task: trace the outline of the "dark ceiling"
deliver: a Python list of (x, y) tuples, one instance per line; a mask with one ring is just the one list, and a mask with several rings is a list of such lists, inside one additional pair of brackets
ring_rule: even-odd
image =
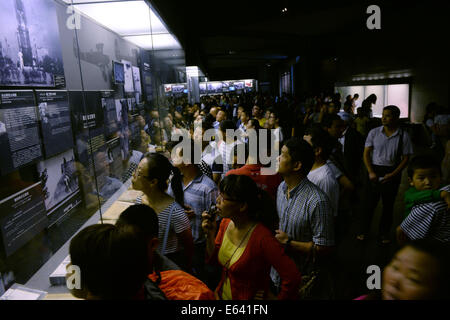
[[(269, 3), (261, 1), (208, 1), (204, 0), (182, 1), (152, 0), (151, 2), (171, 30), (179, 39), (185, 49), (187, 65), (198, 65), (207, 74), (209, 79), (214, 80), (251, 77), (255, 78), (261, 68), (273, 67), (293, 60), (296, 56), (309, 55), (318, 58), (328, 58), (338, 56), (340, 48), (351, 45), (352, 39), (363, 36), (367, 37), (366, 19), (370, 16), (366, 13), (367, 7), (373, 2), (345, 0), (338, 1), (300, 0), (282, 0)], [(396, 0), (383, 3), (377, 2), (381, 9), (382, 30), (377, 30), (378, 35), (408, 30), (407, 24), (411, 14), (423, 19), (431, 19), (421, 10), (426, 6), (431, 9), (428, 1), (417, 2)]]

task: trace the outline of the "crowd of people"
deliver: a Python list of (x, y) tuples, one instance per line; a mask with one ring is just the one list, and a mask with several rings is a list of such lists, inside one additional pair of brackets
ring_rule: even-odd
[[(166, 108), (152, 108), (141, 121), (148, 148), (132, 178), (132, 188), (141, 192), (134, 205), (124, 211), (115, 225), (95, 225), (82, 230), (71, 240), (70, 251), (72, 264), (81, 267), (82, 289), (72, 291), (75, 296), (87, 299), (213, 299), (226, 300), (283, 299), (342, 299), (337, 288), (336, 248), (349, 236), (357, 243), (365, 243), (370, 237), (370, 226), (381, 199), (381, 211), (377, 229), (377, 243), (380, 248), (395, 245), (396, 253), (383, 271), (381, 286), (357, 299), (440, 299), (448, 297), (450, 254), (450, 187), (448, 178), (449, 152), (449, 110), (431, 103), (428, 107), (423, 127), (430, 141), (419, 154), (409, 127), (400, 121), (400, 109), (393, 105), (384, 106), (381, 119), (373, 117), (372, 109), (378, 99), (373, 93), (361, 102), (357, 94), (347, 96), (344, 102), (339, 94), (310, 96), (300, 100), (286, 94), (276, 98), (257, 93), (203, 96), (198, 103), (188, 104), (185, 98), (170, 99)], [(410, 185), (403, 198), (405, 210), (401, 224), (394, 225), (394, 206), (402, 179)], [(351, 224), (356, 224), (356, 233), (352, 235)], [(274, 171), (270, 159), (276, 162)]]

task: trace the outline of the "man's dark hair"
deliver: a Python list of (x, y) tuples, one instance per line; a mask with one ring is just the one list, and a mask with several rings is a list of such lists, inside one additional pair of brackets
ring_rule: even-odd
[(334, 121), (342, 121), (342, 119), (336, 114), (325, 114), (323, 118), (321, 123), (324, 128), (331, 128)]
[(78, 233), (71, 241), (69, 251), (71, 259), (71, 263), (79, 267), (81, 274), (81, 283), (84, 288), (88, 289), (90, 293), (102, 299), (132, 299), (139, 291), (142, 287), (148, 274), (147, 242), (142, 232), (132, 226), (128, 226), (124, 228), (119, 228), (110, 224), (96, 224), (85, 228)]
[(358, 95), (360, 94), (356, 93), (354, 95), (354, 99), (356, 96), (356, 98), (360, 96)]
[(132, 225), (141, 230), (147, 238), (158, 238), (159, 230), (159, 224), (157, 215), (155, 211), (150, 207), (146, 205), (142, 204), (136, 204), (138, 205), (133, 205), (124, 210), (121, 214), (115, 225), (119, 228), (123, 227), (127, 225)]
[(441, 175), (441, 165), (439, 161), (434, 157), (430, 155), (419, 155), (412, 158), (408, 166), (407, 171), (408, 177), (412, 179), (412, 178), (416, 169), (429, 169), (433, 168), (438, 170)]
[(205, 120), (208, 122), (213, 123), (215, 121), (215, 117), (210, 113), (209, 113), (205, 116)]
[(332, 138), (328, 133), (328, 132), (318, 126), (312, 126), (306, 130), (305, 134), (310, 135), (311, 135), (311, 141), (313, 149), (317, 148), (321, 148), (322, 150), (321, 156), (323, 160), (327, 160), (329, 157), (332, 151), (333, 145), (334, 147), (334, 142)]
[(392, 115), (397, 119), (401, 118), (400, 117), (400, 110), (397, 106), (393, 105), (389, 105), (385, 107), (384, 106), (383, 111), (386, 110), (387, 110), (391, 111)]
[(206, 119), (202, 120), (202, 130), (206, 131), (213, 128), (213, 122), (210, 121), (205, 118)]
[(279, 110), (272, 108), (270, 108), (269, 111), (274, 114), (276, 119), (280, 120), (280, 114)]
[(226, 132), (227, 129), (231, 129), (235, 130), (236, 128), (234, 122), (231, 120), (224, 120), (220, 122), (220, 130), (224, 132)]
[(313, 149), (310, 144), (302, 139), (296, 138), (292, 138), (288, 140), (284, 144), (288, 150), (290, 156), (294, 162), (298, 161), (302, 163), (302, 173), (306, 176), (309, 172), (314, 164), (315, 158), (314, 154)]
[(244, 108), (241, 112), (241, 113), (244, 112), (247, 116), (248, 117), (250, 118), (252, 115), (251, 109), (250, 111), (249, 109), (244, 107)]
[(260, 128), (261, 129), (262, 129), (258, 120), (259, 119), (254, 118), (250, 118), (252, 119), (249, 119), (250, 124), (254, 127), (255, 131), (256, 129), (258, 133)]

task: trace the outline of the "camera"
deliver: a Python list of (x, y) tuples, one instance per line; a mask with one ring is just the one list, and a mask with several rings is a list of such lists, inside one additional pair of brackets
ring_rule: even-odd
[(209, 216), (210, 214), (210, 219), (208, 220), (214, 221), (216, 217), (217, 213), (217, 208), (215, 204), (212, 204), (208, 212)]

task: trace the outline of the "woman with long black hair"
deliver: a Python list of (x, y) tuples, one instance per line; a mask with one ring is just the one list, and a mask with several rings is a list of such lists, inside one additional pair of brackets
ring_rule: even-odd
[(202, 225), (207, 238), (207, 256), (210, 263), (219, 264), (223, 269), (221, 279), (216, 291), (217, 298), (225, 300), (238, 300), (267, 299), (270, 294), (270, 271), (273, 266), (278, 272), (282, 280), (282, 287), (277, 299), (296, 299), (300, 279), (300, 274), (294, 262), (286, 255), (282, 246), (275, 238), (274, 231), (277, 225), (277, 213), (270, 197), (263, 191), (259, 189), (256, 184), (250, 177), (241, 175), (229, 175), (222, 180), (219, 187), (220, 192), (217, 201), (217, 213), (223, 218), (216, 237), (217, 221), (212, 217), (211, 212), (204, 212)]
[[(135, 172), (132, 182), (134, 190), (139, 190), (143, 192), (143, 196), (137, 198), (136, 203), (141, 203), (150, 206), (158, 214), (159, 226), (159, 233), (158, 238), (160, 242), (158, 248), (161, 253), (165, 255), (186, 271), (191, 271), (191, 267), (193, 252), (193, 242), (189, 219), (185, 213), (181, 175), (178, 169), (174, 167), (166, 157), (158, 153), (152, 153), (144, 156)], [(169, 179), (175, 199), (167, 193)]]

